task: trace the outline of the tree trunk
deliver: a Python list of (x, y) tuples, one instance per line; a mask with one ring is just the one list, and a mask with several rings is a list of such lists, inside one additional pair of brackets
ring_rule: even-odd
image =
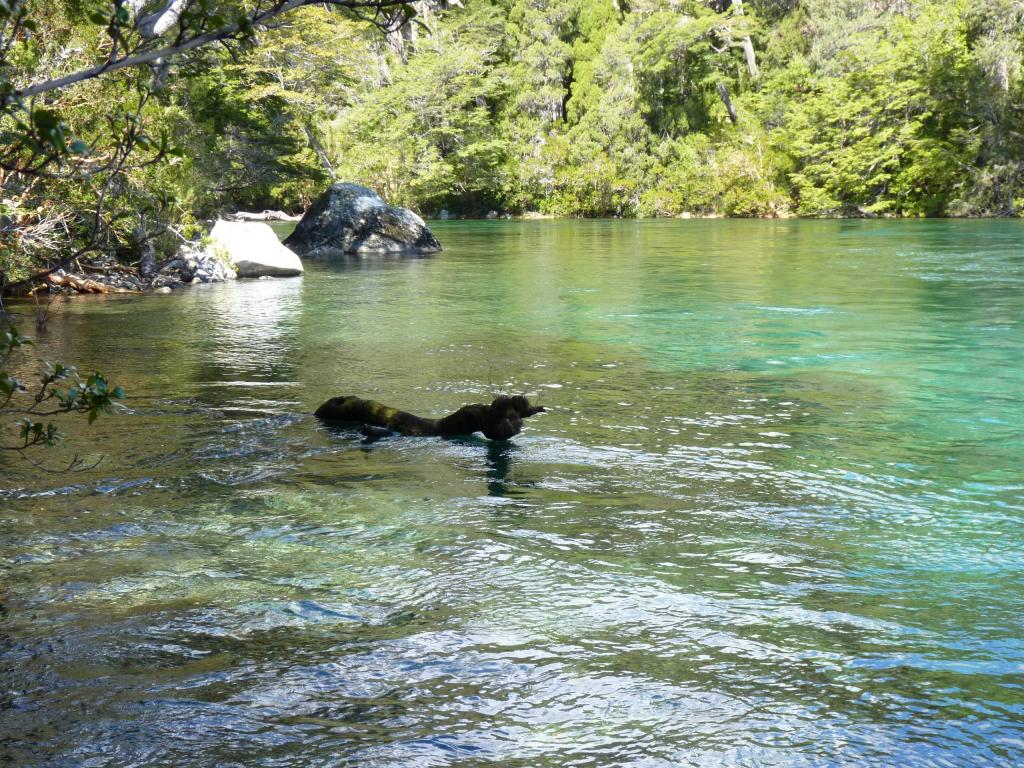
[(337, 180), (335, 170), (325, 149), (311, 126), (305, 124), (303, 128), (308, 141), (318, 158), (318, 159), (328, 174), (332, 182)]
[(751, 76), (756, 79), (759, 75), (759, 71), (754, 50), (750, 36), (746, 36), (742, 39), (741, 43), (746, 59), (747, 65)]
[[(136, 19), (136, 27), (141, 37), (147, 40), (159, 37), (176, 25), (187, 6), (186, 0), (168, 0), (162, 8), (152, 13)], [(144, 0), (134, 0), (128, 6), (137, 14), (145, 4)]]
[[(757, 78), (759, 74), (759, 70), (754, 49), (750, 36), (744, 36), (741, 41), (741, 45), (746, 59), (748, 70), (752, 78)], [(743, 7), (742, 0), (733, 0), (738, 15), (743, 15)]]
[(729, 118), (734, 125), (738, 122), (738, 117), (733, 106), (727, 87), (722, 83), (718, 83), (717, 88), (718, 92), (727, 110)]
[(156, 253), (154, 244), (143, 226), (141, 224), (133, 230), (133, 238), (138, 249), (140, 257), (140, 262), (139, 271), (141, 276), (146, 279), (152, 278), (157, 273), (156, 262)]

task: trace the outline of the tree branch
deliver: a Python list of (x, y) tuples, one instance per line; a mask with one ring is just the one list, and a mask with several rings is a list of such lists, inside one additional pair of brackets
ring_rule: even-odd
[(115, 71), (146, 64), (172, 57), (217, 41), (232, 38), (275, 17), (307, 5), (320, 4), (334, 5), (357, 13), (366, 9), (376, 10), (379, 14), (383, 9), (396, 7), (406, 4), (403, 0), (283, 0), (262, 11), (257, 9), (243, 16), (237, 21), (214, 30), (179, 40), (173, 44), (160, 48), (127, 55), (57, 78), (33, 84), (20, 91), (15, 91), (15, 96), (25, 98), (56, 90)]

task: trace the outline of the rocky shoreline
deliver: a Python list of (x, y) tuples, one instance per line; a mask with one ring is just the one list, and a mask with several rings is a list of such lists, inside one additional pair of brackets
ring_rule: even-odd
[(236, 272), (227, 262), (211, 251), (183, 249), (172, 258), (161, 263), (151, 263), (147, 266), (145, 258), (138, 266), (125, 266), (111, 258), (81, 266), (78, 270), (59, 269), (43, 277), (43, 284), (36, 287), (33, 293), (45, 288), (52, 292), (68, 293), (111, 294), (165, 292), (188, 285), (236, 280)]
[(277, 237), (267, 225), (259, 222), (218, 220), (205, 241), (186, 244), (171, 258), (158, 263), (152, 250), (144, 252), (139, 263), (127, 266), (110, 257), (78, 266), (77, 270), (58, 269), (43, 276), (32, 292), (43, 290), (70, 294), (75, 293), (110, 294), (157, 292), (166, 293), (184, 286), (228, 281), (240, 278), (296, 277), (304, 272), (301, 262), (296, 255), (279, 243)]
[(85, 264), (74, 262), (75, 270), (65, 267), (38, 274), (28, 282), (28, 292), (112, 294), (156, 292), (166, 293), (184, 286), (246, 278), (295, 277), (305, 272), (299, 255), (307, 257), (404, 255), (437, 253), (442, 247), (420, 217), (410, 210), (388, 205), (374, 190), (358, 185), (336, 182), (306, 212), (283, 244), (266, 221), (295, 220), (281, 211), (266, 210), (260, 213), (237, 213), (216, 221), (204, 239), (183, 244), (175, 255), (159, 263), (152, 243), (144, 246), (138, 262), (127, 266), (109, 255)]

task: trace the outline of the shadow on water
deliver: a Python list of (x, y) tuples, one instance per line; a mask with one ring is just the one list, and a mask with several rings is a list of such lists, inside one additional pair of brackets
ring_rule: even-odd
[(522, 496), (523, 492), (515, 489), (513, 485), (508, 482), (508, 476), (514, 460), (519, 449), (514, 443), (507, 441), (496, 442), (488, 440), (487, 449), (487, 463), (488, 495), (495, 497), (503, 497)]
[(436, 254), (429, 253), (399, 252), (392, 253), (356, 254), (332, 252), (330, 255), (314, 253), (303, 257), (303, 261), (306, 266), (314, 265), (316, 269), (326, 271), (371, 270), (384, 267), (391, 267), (410, 262), (430, 261)]
[[(463, 436), (440, 438), (439, 444), (467, 449), (474, 458), (479, 455), (481, 448), (485, 461), (488, 496), (499, 498), (511, 498), (524, 496), (524, 492), (516, 487), (515, 483), (509, 481), (509, 475), (516, 458), (522, 449), (512, 441), (494, 441), (475, 434)], [(407, 438), (394, 434), (379, 434), (363, 432), (358, 425), (331, 425), (325, 424), (321, 426), (332, 440), (348, 444), (367, 455), (385, 446), (395, 445), (397, 441), (434, 441), (438, 438), (427, 437)]]
[(447, 444), (469, 448), (484, 448), (486, 465), (485, 476), (487, 480), (488, 496), (500, 498), (518, 497), (524, 495), (508, 478), (516, 457), (521, 449), (511, 440), (500, 441), (487, 439), (479, 435), (474, 435), (445, 438)]

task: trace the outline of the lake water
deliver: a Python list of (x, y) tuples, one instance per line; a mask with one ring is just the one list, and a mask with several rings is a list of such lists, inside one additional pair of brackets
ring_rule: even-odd
[[(69, 429), (68, 449), (36, 456), (56, 465), (74, 449), (102, 464), (86, 472), (52, 475), (0, 456), (0, 644), (0, 762), (18, 766), (361, 766), (1009, 766), (1024, 757), (1024, 222), (541, 221), (436, 223), (445, 251), (433, 258), (310, 262), (304, 278), (192, 287), (169, 295), (66, 302), (37, 346), (42, 356), (100, 369), (128, 390), (127, 412)], [(499, 393), (525, 393), (550, 407), (511, 442), (394, 438), (367, 445), (354, 433), (324, 429), (308, 414), (327, 397), (355, 393), (430, 416)]]

